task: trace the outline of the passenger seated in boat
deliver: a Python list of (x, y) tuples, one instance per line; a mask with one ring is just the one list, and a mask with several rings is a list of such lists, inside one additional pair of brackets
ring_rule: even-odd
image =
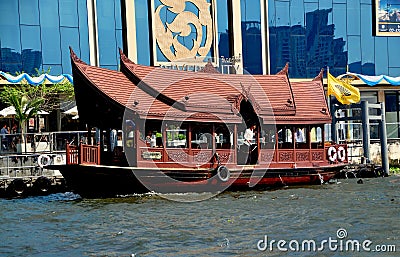
[(151, 147), (153, 148), (156, 147), (156, 136), (153, 132), (152, 134), (152, 131), (149, 131), (147, 136), (146, 137), (146, 144)]
[(301, 143), (305, 142), (304, 138), (304, 134), (302, 130), (303, 129), (297, 128), (296, 135), (296, 142)]
[(133, 147), (134, 145), (134, 135), (135, 123), (131, 120), (127, 120), (126, 123), (126, 146), (129, 147)]

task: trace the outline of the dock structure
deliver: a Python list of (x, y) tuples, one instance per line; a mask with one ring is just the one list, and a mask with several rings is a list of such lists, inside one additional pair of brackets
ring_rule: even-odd
[(67, 190), (65, 184), (63, 176), (56, 170), (50, 170), (45, 168), (46, 165), (65, 162), (65, 157), (58, 154), (29, 154), (23, 155), (0, 155), (0, 198), (28, 197), (29, 196), (46, 195), (59, 192), (64, 192)]
[(53, 193), (61, 192), (65, 192), (66, 188), (63, 176), (22, 176), (14, 177), (0, 176), (0, 198), (8, 198), (23, 197), (43, 195), (47, 195)]

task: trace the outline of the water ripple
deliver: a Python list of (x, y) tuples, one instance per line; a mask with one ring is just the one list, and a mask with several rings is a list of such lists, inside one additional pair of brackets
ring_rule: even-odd
[[(267, 256), (278, 256), (279, 252), (260, 252), (257, 248), (257, 242), (265, 237), (277, 240), (301, 240), (310, 239), (321, 240), (335, 236), (338, 228), (345, 228), (349, 238), (363, 240), (368, 239), (378, 244), (394, 244), (399, 241), (400, 225), (398, 221), (400, 210), (400, 180), (397, 176), (387, 178), (365, 179), (363, 184), (357, 184), (355, 179), (341, 180), (340, 183), (319, 186), (291, 187), (280, 190), (268, 191), (226, 192), (205, 201), (187, 203), (171, 201), (155, 194), (149, 194), (103, 199), (83, 199), (72, 193), (57, 194), (23, 199), (0, 200), (0, 227), (2, 243), (0, 247), (0, 255), (9, 256), (149, 256)], [(327, 253), (326, 255), (342, 255), (338, 253)]]

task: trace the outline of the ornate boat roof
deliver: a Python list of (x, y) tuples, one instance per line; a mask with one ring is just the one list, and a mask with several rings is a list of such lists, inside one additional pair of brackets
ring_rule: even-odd
[[(192, 72), (140, 65), (133, 63), (120, 50), (121, 62), (121, 72), (88, 65), (78, 58), (71, 48), (71, 57), (76, 97), (80, 119), (86, 123), (105, 128), (121, 126), (123, 116), (126, 111), (138, 116), (142, 119), (159, 119), (210, 122), (241, 123), (242, 121), (239, 115), (242, 100), (250, 101), (255, 112), (265, 124), (274, 120), (278, 123), (298, 124), (321, 123), (327, 123), (331, 120), (324, 94), (322, 80), (317, 80), (291, 84), (285, 70), (275, 75), (252, 75), (222, 74), (214, 72)], [(211, 70), (209, 67), (203, 71)]]

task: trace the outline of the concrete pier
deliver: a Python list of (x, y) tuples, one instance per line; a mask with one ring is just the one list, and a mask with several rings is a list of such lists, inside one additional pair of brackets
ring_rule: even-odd
[(60, 164), (65, 163), (65, 155), (57, 154), (32, 154), (20, 155), (0, 155), (0, 198), (5, 198), (24, 197), (40, 195), (47, 195), (52, 193), (65, 192), (66, 190), (65, 181), (61, 174), (56, 170), (50, 170), (45, 168), (45, 165), (54, 164)]
[(64, 192), (67, 190), (63, 176), (26, 176), (18, 177), (0, 176), (0, 198), (7, 198), (24, 197), (42, 195), (47, 195), (53, 193)]

